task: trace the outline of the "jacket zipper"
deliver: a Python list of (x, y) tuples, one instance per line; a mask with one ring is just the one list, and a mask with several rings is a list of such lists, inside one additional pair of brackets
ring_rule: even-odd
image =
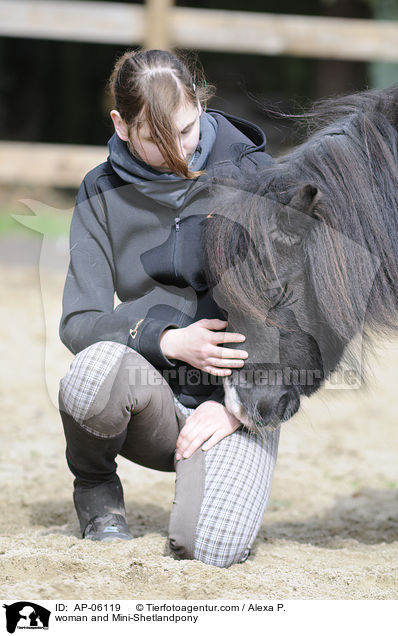
[[(175, 234), (174, 246), (173, 253), (173, 265), (175, 276), (177, 279), (176, 257), (177, 241), (178, 233), (180, 229), (180, 224), (181, 218), (178, 216), (174, 218)], [(183, 313), (185, 308), (187, 304), (187, 300), (185, 298), (184, 301), (182, 308), (178, 311), (180, 311), (180, 316), (178, 320), (179, 327), (180, 326), (181, 326), (183, 318)]]
[(178, 216), (174, 218), (175, 228), (175, 236), (173, 254), (173, 265), (175, 277), (177, 278), (176, 258), (177, 242), (178, 233), (180, 228), (180, 220), (181, 220), (179, 216)]

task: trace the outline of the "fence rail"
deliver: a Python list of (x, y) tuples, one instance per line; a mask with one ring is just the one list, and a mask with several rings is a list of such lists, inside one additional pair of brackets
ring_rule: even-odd
[[(168, 48), (177, 47), (210, 51), (219, 51), (271, 55), (283, 55), (368, 61), (398, 61), (398, 21), (381, 21), (288, 15), (175, 7), (172, 0), (147, 0), (145, 5), (75, 0), (0, 0), (0, 36), (94, 42), (127, 45), (143, 44), (151, 48)], [(86, 172), (106, 158), (106, 148), (70, 145), (0, 142), (0, 183), (24, 182), (35, 185), (76, 187)]]
[(106, 160), (108, 152), (106, 146), (89, 146), (66, 144), (50, 144), (19, 142), (0, 142), (0, 184), (13, 184), (23, 183), (36, 186), (67, 187), (76, 188), (80, 183), (87, 172), (95, 166)]
[(172, 6), (171, 0), (147, 0), (147, 5), (141, 5), (77, 0), (0, 0), (0, 35), (7, 36), (41, 38), (121, 44), (125, 45), (146, 44), (150, 46), (192, 48), (201, 50), (235, 52), (272, 55), (293, 55), (309, 57), (360, 60), (398, 61), (398, 21), (376, 21), (372, 20), (283, 15), (237, 11), (185, 8)]

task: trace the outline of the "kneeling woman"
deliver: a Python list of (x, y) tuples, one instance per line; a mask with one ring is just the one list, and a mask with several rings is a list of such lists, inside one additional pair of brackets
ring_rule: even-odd
[[(265, 139), (261, 130), (248, 122), (214, 111), (203, 110), (210, 92), (175, 54), (156, 50), (127, 51), (118, 61), (109, 81), (115, 109), (110, 112), (116, 132), (109, 141), (109, 159), (87, 174), (79, 190), (70, 233), (70, 264), (65, 284), (60, 334), (63, 343), (76, 355), (67, 375), (60, 382), (59, 404), (67, 442), (67, 462), (74, 476), (74, 500), (83, 538), (93, 540), (132, 539), (125, 518), (123, 492), (115, 460), (118, 454), (151, 469), (176, 472), (176, 489), (169, 530), (170, 548), (175, 555), (222, 567), (246, 560), (266, 508), (277, 451), (279, 430), (267, 432), (264, 436), (250, 435), (224, 406), (222, 378), (243, 365), (248, 353), (239, 348), (228, 348), (228, 343), (243, 343), (245, 335), (225, 332), (227, 316), (215, 303), (205, 281), (201, 231), (210, 207), (208, 172), (221, 164), (237, 172), (247, 165), (252, 169), (271, 161), (264, 151)], [(121, 302), (115, 306), (115, 292)]]

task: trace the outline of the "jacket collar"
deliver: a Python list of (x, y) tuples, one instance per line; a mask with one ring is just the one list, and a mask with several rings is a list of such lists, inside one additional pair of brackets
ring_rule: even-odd
[(218, 124), (218, 134), (207, 164), (209, 166), (226, 160), (226, 156), (233, 161), (238, 160), (243, 154), (265, 150), (266, 141), (266, 137), (264, 133), (257, 125), (240, 118), (230, 115), (218, 110), (209, 109), (206, 111), (215, 118)]

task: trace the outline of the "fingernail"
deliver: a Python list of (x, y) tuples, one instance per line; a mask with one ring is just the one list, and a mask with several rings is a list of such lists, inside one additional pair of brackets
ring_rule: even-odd
[(175, 456), (176, 460), (180, 460), (181, 459), (181, 455), (178, 453), (177, 452)]

